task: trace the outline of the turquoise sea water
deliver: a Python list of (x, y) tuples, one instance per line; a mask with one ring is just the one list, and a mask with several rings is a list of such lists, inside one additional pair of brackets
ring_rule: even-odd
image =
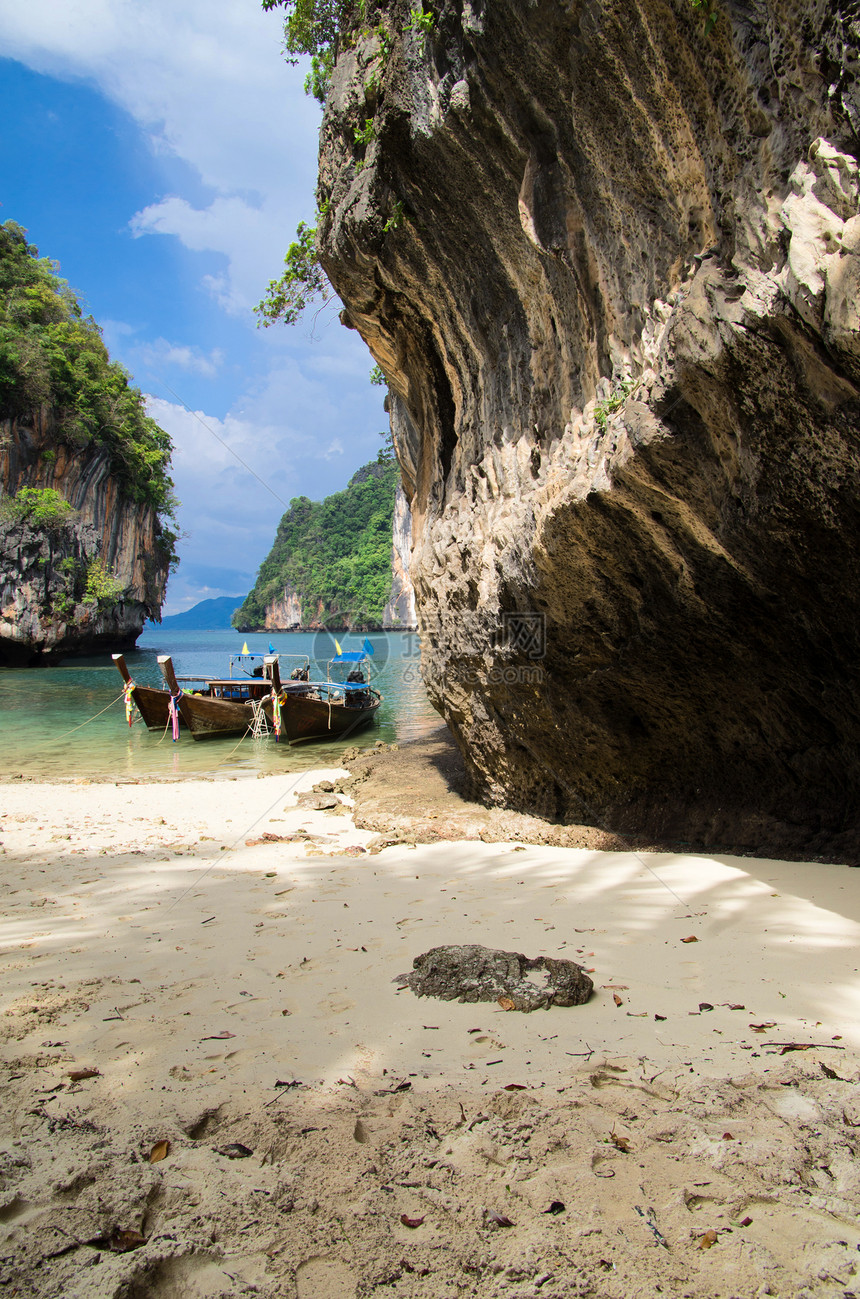
[[(0, 734), (2, 738), (3, 776), (112, 778), (230, 776), (246, 773), (271, 773), (335, 765), (345, 743), (276, 744), (272, 737), (194, 741), (183, 728), (178, 743), (147, 730), (139, 720), (131, 729), (126, 725), (121, 679), (107, 652), (91, 659), (70, 659), (55, 668), (0, 669)], [(251, 653), (266, 653), (270, 643), (282, 657), (282, 675), (289, 676), (288, 654), (310, 656), (312, 677), (325, 676), (325, 660), (335, 651), (330, 636), (304, 633), (239, 634), (234, 631), (167, 631), (148, 625), (140, 638), (137, 649), (125, 655), (132, 677), (141, 684), (163, 686), (156, 656), (171, 653), (178, 676), (227, 675), (229, 656), (240, 651), (245, 640)], [(375, 724), (351, 737), (348, 743), (368, 747), (378, 740), (403, 742), (421, 736), (440, 723), (429, 703), (420, 677), (417, 636), (407, 633), (381, 633), (369, 637), (375, 649), (372, 684), (385, 696)], [(341, 636), (342, 649), (360, 648), (364, 637)]]

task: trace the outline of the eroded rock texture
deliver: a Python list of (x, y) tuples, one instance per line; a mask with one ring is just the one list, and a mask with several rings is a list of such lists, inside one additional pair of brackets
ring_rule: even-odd
[[(76, 512), (68, 524), (54, 528), (34, 527), (30, 523), (0, 518), (0, 665), (23, 665), (47, 661), (70, 654), (132, 648), (147, 618), (159, 616), (167, 581), (170, 551), (155, 509), (132, 500), (111, 468), (108, 450), (98, 447), (76, 450), (58, 437), (50, 410), (42, 409), (30, 417), (0, 421), (0, 499), (13, 496), (22, 487), (55, 488)], [(96, 560), (110, 580), (114, 593), (86, 601), (87, 573)]]
[[(367, 2), (366, 26), (342, 42), (323, 126), (320, 171), (322, 261), (345, 304), (345, 321), (360, 331), (390, 380), (393, 430), (413, 513), (413, 575), (430, 693), (460, 743), (476, 786), (489, 801), (654, 838), (804, 853), (852, 850), (860, 821), (860, 563), (858, 557), (860, 218), (858, 214), (858, 20), (845, 0), (722, 3), (711, 34), (689, 0), (440, 0), (430, 35), (410, 27), (406, 4)], [(547, 622), (543, 649), (509, 615), (537, 613)]]
[(525, 1012), (557, 1006), (564, 1007), (586, 1004), (593, 990), (593, 982), (581, 967), (569, 960), (545, 957), (527, 958), (523, 954), (488, 948), (477, 944), (438, 946), (415, 958), (412, 971), (397, 977), (394, 982), (409, 988), (418, 996), (432, 996), (444, 1000), (458, 1000), (465, 1003), (503, 1001), (505, 1009)]

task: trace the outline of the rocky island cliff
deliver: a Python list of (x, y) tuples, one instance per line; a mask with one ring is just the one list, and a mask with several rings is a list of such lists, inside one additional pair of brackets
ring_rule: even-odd
[(474, 786), (486, 800), (651, 839), (789, 853), (856, 852), (860, 822), (860, 391), (858, 158), (860, 33), (854, 8), (841, 0), (691, 6), (688, 0), (438, 0), (415, 15), (402, 0), (370, 1), (340, 35), (321, 132), (319, 258), (345, 306), (343, 320), (363, 336), (390, 384), (394, 439), (413, 516), (412, 569), (429, 691), (464, 753)]
[(10, 221), (0, 228), (0, 665), (28, 665), (74, 654), (133, 647), (146, 619), (159, 617), (176, 538), (171, 526), (170, 439), (146, 414), (141, 393), (130, 386), (125, 370), (110, 361), (95, 321), (83, 317), (76, 298), (18, 226)]
[[(294, 498), (279, 524), (272, 549), (260, 567), (255, 585), (233, 617), (233, 624), (240, 630), (370, 630), (390, 625), (391, 610), (408, 605), (408, 573), (399, 566), (398, 538), (408, 527), (408, 507), (398, 487), (399, 468), (392, 454), (381, 452), (378, 458), (357, 470), (344, 490), (315, 503), (306, 497)], [(403, 498), (398, 515), (397, 496)]]

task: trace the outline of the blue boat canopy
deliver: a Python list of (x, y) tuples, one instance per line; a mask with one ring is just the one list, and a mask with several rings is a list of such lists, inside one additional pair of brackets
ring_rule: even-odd
[(351, 651), (343, 651), (331, 660), (332, 663), (359, 662), (363, 661), (367, 657), (364, 650), (355, 650)]

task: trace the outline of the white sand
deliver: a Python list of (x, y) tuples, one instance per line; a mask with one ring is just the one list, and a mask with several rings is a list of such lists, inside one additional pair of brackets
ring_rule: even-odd
[[(844, 866), (460, 843), (357, 853), (371, 837), (342, 815), (294, 809), (295, 794), (334, 772), (294, 777), (139, 785), (0, 785), (3, 909), (0, 937), (3, 1118), (0, 1122), (0, 1279), (16, 1294), (81, 1296), (328, 1295), (502, 1296), (852, 1294), (860, 1239), (855, 1123), (860, 1124), (860, 874)], [(527, 1014), (417, 998), (391, 982), (421, 952), (441, 943), (470, 943), (575, 959), (594, 972), (595, 994), (587, 1006)], [(119, 1228), (140, 1231), (147, 1243), (127, 1253), (103, 1244)], [(245, 843), (302, 829), (323, 841)], [(152, 1165), (145, 1158), (158, 1139), (171, 1141), (169, 1157)], [(254, 1152), (239, 1160), (215, 1152), (237, 1140)], [(69, 1070), (98, 1068), (98, 1076), (74, 1084)], [(783, 1044), (814, 1044), (815, 1050), (780, 1054)], [(708, 1229), (719, 1233), (713, 1248), (697, 1247)]]

